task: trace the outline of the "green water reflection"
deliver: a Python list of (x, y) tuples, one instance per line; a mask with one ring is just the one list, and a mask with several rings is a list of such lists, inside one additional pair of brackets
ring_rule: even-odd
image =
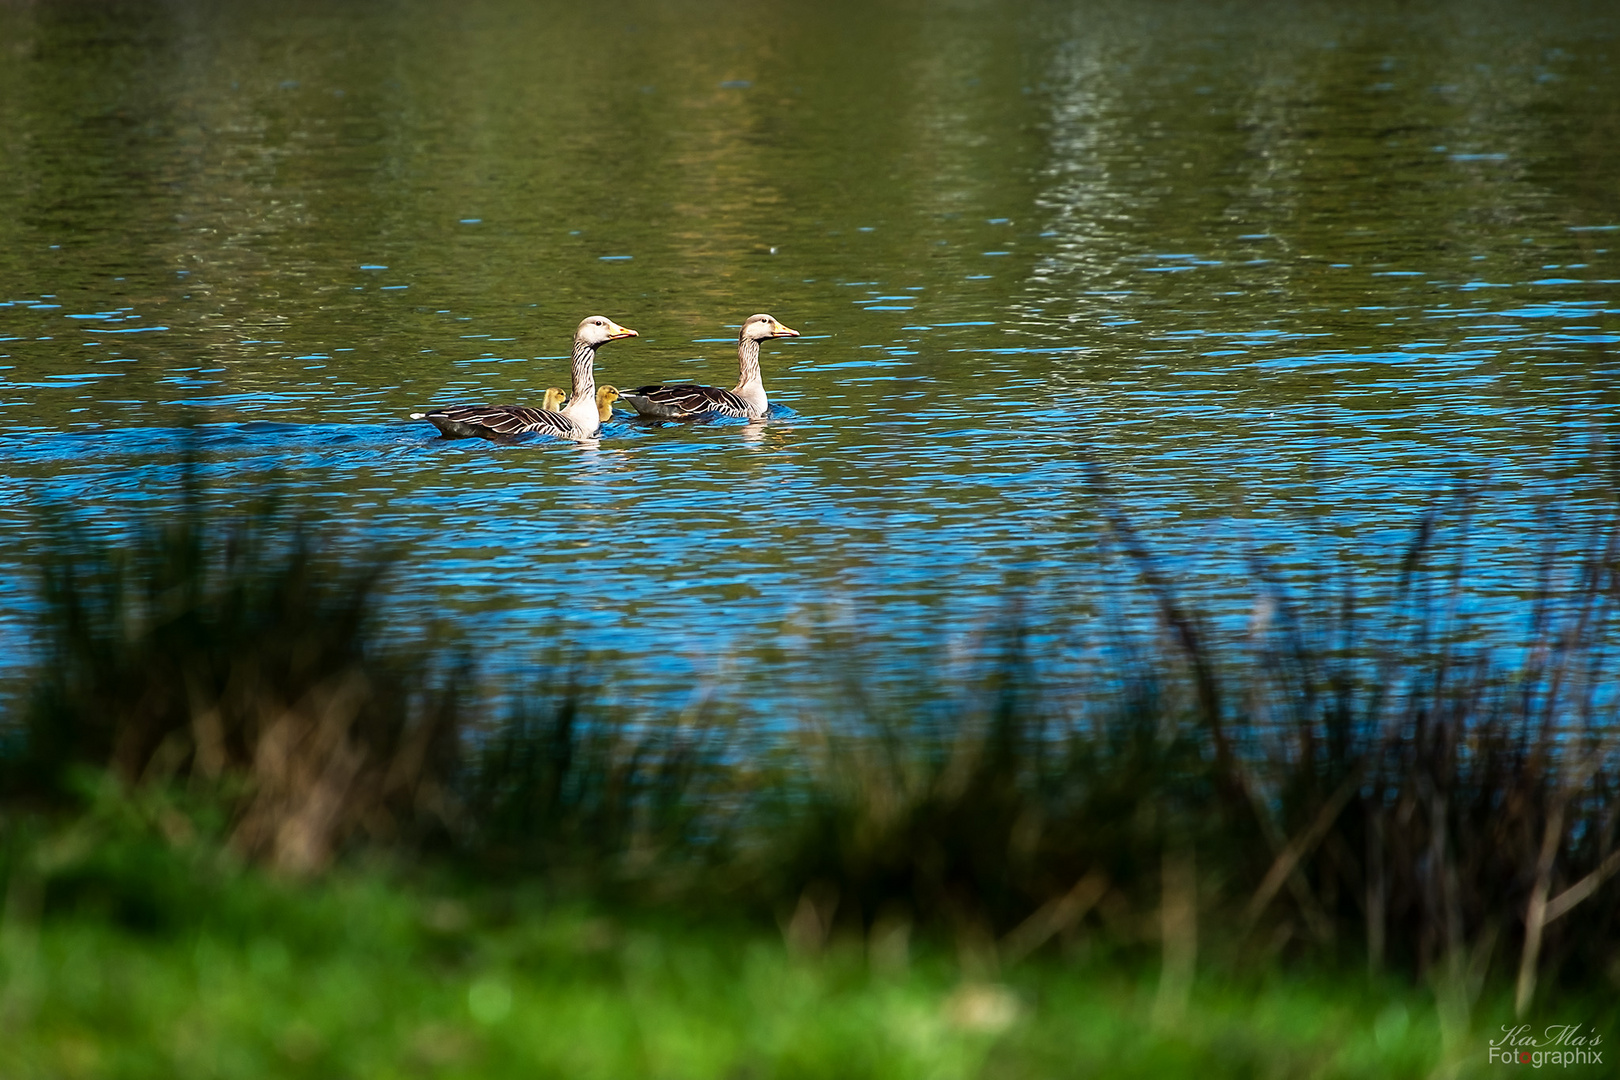
[[(1502, 581), (1510, 583), (1534, 495), (1556, 480), (1584, 499), (1578, 433), (1604, 424), (1616, 401), (1620, 238), (1620, 19), (1603, 4), (632, 3), (46, 3), (0, 6), (0, 391), (3, 521), (24, 539), (40, 492), (114, 508), (150, 493), (179, 404), (201, 405), (223, 426), (212, 450), (226, 475), (280, 463), (296, 491), (369, 530), (419, 542), (422, 583), (500, 624), (541, 622), (560, 573), (594, 573), (599, 599), (576, 612), (630, 652), (689, 647), (694, 669), (742, 631), (765, 638), (830, 598), (858, 596), (878, 624), (960, 626), (994, 607), (1008, 573), (1052, 575), (1095, 544), (1078, 447), (1102, 461), (1169, 549), (1205, 558), (1251, 536), (1302, 568), (1328, 544), (1385, 543), (1448, 477), (1484, 477), (1505, 496), (1489, 524)], [(730, 328), (766, 309), (806, 335), (767, 350), (766, 385), (794, 415), (756, 431), (613, 429), (599, 448), (446, 446), (403, 418), (429, 404), (532, 399), (563, 376), (570, 328), (600, 310), (643, 334), (603, 353), (599, 378), (622, 386), (672, 378), (731, 383)]]

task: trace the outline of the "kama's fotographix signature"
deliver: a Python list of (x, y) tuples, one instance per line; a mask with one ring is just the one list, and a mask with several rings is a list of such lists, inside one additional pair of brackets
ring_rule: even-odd
[(1535, 1066), (1604, 1065), (1603, 1037), (1598, 1033), (1584, 1034), (1580, 1024), (1550, 1024), (1538, 1034), (1529, 1023), (1514, 1026), (1502, 1025), (1502, 1037), (1489, 1041), (1489, 1063), (1519, 1064)]

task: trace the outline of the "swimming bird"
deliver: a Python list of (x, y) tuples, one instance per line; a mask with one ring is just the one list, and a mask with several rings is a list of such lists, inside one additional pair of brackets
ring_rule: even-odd
[[(639, 336), (636, 331), (623, 327), (603, 316), (591, 316), (581, 322), (575, 332), (572, 365), (573, 391), (566, 406), (555, 412), (526, 406), (459, 405), (410, 415), (414, 419), (427, 419), (447, 438), (479, 437), (495, 439), (534, 432), (575, 440), (594, 438), (600, 430), (601, 421), (594, 380), (594, 361), (597, 348), (610, 341)], [(549, 392), (543, 401), (551, 400)]]
[(621, 396), (643, 416), (662, 419), (683, 420), (715, 415), (752, 419), (763, 418), (767, 413), (769, 403), (762, 381), (759, 364), (760, 342), (767, 339), (799, 336), (799, 332), (783, 325), (770, 315), (761, 313), (749, 317), (741, 327), (738, 340), (739, 384), (732, 390), (694, 384), (660, 384), (644, 386)]
[(550, 412), (559, 412), (568, 395), (561, 389), (557, 387), (550, 387), (544, 392), (541, 409)]

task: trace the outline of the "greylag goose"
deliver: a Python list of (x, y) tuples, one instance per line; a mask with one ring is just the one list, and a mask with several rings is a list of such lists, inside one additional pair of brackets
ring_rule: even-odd
[(694, 384), (660, 384), (641, 387), (622, 396), (640, 415), (653, 418), (679, 420), (716, 415), (757, 420), (766, 416), (769, 403), (761, 377), (759, 362), (760, 342), (767, 339), (799, 336), (799, 332), (785, 326), (768, 314), (757, 314), (748, 318), (742, 326), (738, 337), (739, 383), (733, 390)]
[(575, 333), (572, 365), (573, 391), (568, 404), (555, 412), (524, 406), (461, 405), (412, 414), (412, 419), (427, 419), (447, 438), (480, 437), (494, 439), (536, 432), (574, 440), (593, 439), (600, 430), (601, 423), (594, 380), (594, 361), (597, 348), (610, 341), (639, 336), (636, 331), (622, 327), (606, 317), (593, 316), (582, 320)]

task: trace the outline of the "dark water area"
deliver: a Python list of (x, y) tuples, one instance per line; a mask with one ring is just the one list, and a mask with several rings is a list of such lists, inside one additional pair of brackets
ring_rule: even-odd
[[(678, 696), (717, 682), (792, 684), (796, 648), (829, 623), (898, 649), (958, 644), (995, 621), (1014, 591), (1053, 642), (1086, 634), (1102, 528), (1085, 463), (1098, 463), (1149, 542), (1214, 604), (1247, 610), (1249, 549), (1299, 581), (1340, 562), (1382, 581), (1422, 509), (1458, 482), (1480, 485), (1470, 576), (1472, 602), (1509, 618), (1542, 543), (1582, 522), (1606, 497), (1590, 451), (1620, 396), (1620, 13), (1599, 3), (1193, 3), (531, 4), (0, 3), (0, 560), (0, 646), (22, 658), (39, 503), (61, 501), (110, 526), (171, 496), (186, 415), (204, 418), (203, 456), (222, 500), (274, 470), (289, 492), (359, 542), (408, 541), (404, 601), (459, 619), (494, 654), (522, 657), (558, 636), (620, 656), (624, 693)], [(595, 444), (446, 442), (408, 414), (439, 403), (530, 402), (565, 379), (571, 328), (598, 312), (641, 332), (601, 351), (597, 379), (625, 388), (663, 379), (733, 384), (735, 327), (767, 310), (804, 336), (765, 345), (765, 382), (780, 413), (761, 425), (610, 426)]]

